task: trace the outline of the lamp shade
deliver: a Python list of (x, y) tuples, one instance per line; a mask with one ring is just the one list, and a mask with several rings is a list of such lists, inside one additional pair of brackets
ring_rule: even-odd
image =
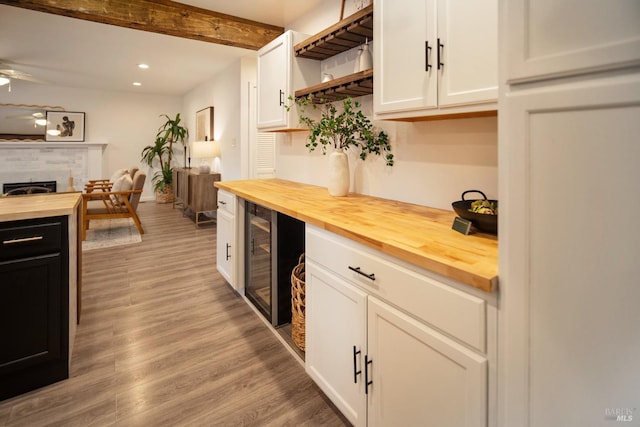
[(6, 85), (6, 84), (10, 83), (10, 79), (6, 77), (2, 76), (0, 76), (0, 86)]
[(191, 153), (193, 158), (214, 158), (220, 156), (220, 151), (219, 144), (215, 141), (196, 141), (192, 143), (192, 149)]
[(202, 160), (208, 158), (215, 158), (220, 156), (220, 144), (216, 141), (208, 141), (195, 141), (192, 143), (191, 152), (192, 157), (201, 159), (201, 164), (198, 170), (202, 173), (210, 173), (210, 167)]

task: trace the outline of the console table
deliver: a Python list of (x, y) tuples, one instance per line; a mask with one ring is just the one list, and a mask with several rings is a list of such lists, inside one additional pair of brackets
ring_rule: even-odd
[(187, 210), (191, 210), (195, 216), (195, 224), (197, 228), (201, 224), (215, 222), (215, 219), (201, 219), (201, 215), (205, 212), (213, 212), (217, 210), (217, 188), (214, 188), (213, 183), (220, 180), (221, 176), (220, 173), (200, 173), (197, 168), (175, 168), (173, 172), (173, 187), (175, 198), (173, 206), (180, 205), (185, 216)]

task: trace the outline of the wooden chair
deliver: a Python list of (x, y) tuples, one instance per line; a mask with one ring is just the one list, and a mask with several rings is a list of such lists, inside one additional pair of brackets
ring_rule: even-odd
[(89, 193), (95, 191), (110, 191), (115, 181), (123, 175), (128, 173), (132, 180), (138, 169), (136, 166), (134, 166), (128, 169), (120, 169), (114, 172), (111, 178), (105, 179), (99, 179), (89, 180), (85, 185), (85, 193)]
[(126, 186), (122, 187), (118, 182), (114, 183), (108, 188), (105, 186), (97, 187), (101, 191), (92, 191), (87, 193), (83, 193), (83, 219), (82, 240), (86, 240), (86, 234), (90, 220), (124, 218), (132, 218), (140, 234), (145, 234), (140, 220), (136, 212), (146, 177), (145, 173), (141, 171), (137, 171), (134, 176), (132, 182), (131, 187)]

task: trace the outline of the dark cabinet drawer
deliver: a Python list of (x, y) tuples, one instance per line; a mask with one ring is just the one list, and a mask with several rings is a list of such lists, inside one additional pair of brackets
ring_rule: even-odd
[(62, 221), (66, 221), (66, 217), (55, 217), (42, 219), (7, 222), (0, 224), (0, 260), (8, 260), (57, 252), (61, 250), (62, 246), (63, 226)]

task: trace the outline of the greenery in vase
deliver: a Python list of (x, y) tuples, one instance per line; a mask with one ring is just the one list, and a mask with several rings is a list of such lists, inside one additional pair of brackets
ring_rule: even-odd
[(155, 138), (154, 144), (145, 147), (141, 153), (142, 159), (148, 166), (153, 167), (156, 160), (161, 169), (155, 173), (152, 179), (155, 191), (161, 190), (166, 186), (171, 186), (173, 177), (173, 169), (171, 165), (174, 153), (174, 143), (181, 143), (184, 147), (185, 139), (189, 136), (188, 129), (180, 124), (181, 120), (180, 113), (177, 113), (174, 119), (166, 115), (160, 115), (166, 119), (164, 124), (160, 126)]
[[(307, 97), (296, 99), (295, 103), (299, 108), (299, 122), (307, 127), (310, 132), (306, 146), (311, 152), (320, 147), (324, 155), (328, 146), (346, 150), (352, 148), (358, 151), (360, 159), (365, 160), (369, 154), (384, 155), (387, 166), (393, 166), (394, 160), (388, 135), (383, 131), (376, 131), (371, 122), (360, 110), (361, 104), (349, 97), (341, 101), (341, 110), (333, 103), (324, 103), (319, 105), (313, 102), (313, 98), (311, 94)], [(320, 110), (320, 118), (316, 119), (314, 114), (307, 114), (307, 109), (310, 104), (314, 110)], [(291, 106), (287, 106), (287, 110), (291, 110)]]

